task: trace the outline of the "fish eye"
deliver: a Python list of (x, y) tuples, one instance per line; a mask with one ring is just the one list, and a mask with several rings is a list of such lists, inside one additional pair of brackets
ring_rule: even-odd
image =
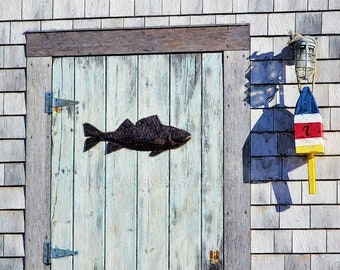
[(174, 137), (179, 137), (183, 135), (183, 132), (179, 131), (176, 131), (173, 133)]

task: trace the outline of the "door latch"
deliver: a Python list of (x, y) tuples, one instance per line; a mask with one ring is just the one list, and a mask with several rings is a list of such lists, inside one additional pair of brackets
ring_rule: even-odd
[(210, 263), (213, 265), (217, 265), (219, 262), (219, 251), (217, 250), (210, 250)]

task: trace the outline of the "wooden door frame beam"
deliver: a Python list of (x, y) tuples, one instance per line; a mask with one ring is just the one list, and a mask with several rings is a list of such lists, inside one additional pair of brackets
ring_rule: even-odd
[(236, 25), (219, 25), (215, 26), (156, 28), (128, 29), (100, 30), (38, 32), (26, 32), (26, 53), (27, 57), (42, 57), (51, 56), (56, 57), (63, 56), (116, 55), (149, 54), (170, 53), (185, 52), (189, 53), (200, 52), (206, 52), (248, 50), (250, 46), (249, 29), (249, 24), (240, 24)]
[(243, 102), (246, 81), (245, 74), (249, 65), (250, 35), (250, 24), (189, 27), (99, 30), (38, 32), (26, 32), (27, 77), (27, 112), (26, 181), (25, 264), (27, 269), (48, 270), (49, 266), (43, 264), (43, 242), (50, 241), (51, 226), (50, 221), (51, 153), (51, 116), (44, 113), (44, 93), (52, 90), (52, 63), (53, 57), (107, 55), (161, 54), (170, 53), (195, 53), (218, 52), (223, 53), (224, 87), (224, 133), (228, 135), (224, 139), (224, 249), (223, 253), (224, 269), (250, 269), (250, 187), (249, 183), (250, 169), (250, 159), (249, 146), (246, 142), (250, 132), (250, 107)]
[(50, 214), (51, 165), (51, 116), (44, 112), (44, 106), (45, 92), (50, 92), (52, 88), (52, 57), (37, 57), (27, 59), (27, 96), (26, 137), (26, 189), (25, 196), (26, 200), (25, 217), (25, 269), (46, 270), (51, 268), (43, 263), (43, 243), (50, 241)]

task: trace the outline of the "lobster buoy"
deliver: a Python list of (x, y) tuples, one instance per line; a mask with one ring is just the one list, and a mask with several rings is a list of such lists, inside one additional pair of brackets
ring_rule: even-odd
[(304, 87), (301, 92), (298, 100), (296, 105), (294, 117), (294, 124), (295, 146), (297, 154), (302, 154), (307, 155), (308, 165), (309, 194), (316, 194), (316, 185), (315, 154), (320, 154), (324, 153), (324, 140), (322, 118), (317, 104), (311, 91), (309, 87)]

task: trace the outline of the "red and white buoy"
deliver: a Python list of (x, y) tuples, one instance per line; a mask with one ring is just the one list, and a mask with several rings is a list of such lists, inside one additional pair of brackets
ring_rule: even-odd
[(297, 154), (307, 154), (308, 164), (308, 169), (309, 191), (310, 194), (316, 194), (316, 183), (315, 160), (314, 155), (324, 153), (324, 142), (323, 129), (322, 118), (319, 110), (313, 95), (309, 87), (304, 87), (301, 92), (298, 100), (296, 106), (294, 118), (294, 122), (295, 144)]

